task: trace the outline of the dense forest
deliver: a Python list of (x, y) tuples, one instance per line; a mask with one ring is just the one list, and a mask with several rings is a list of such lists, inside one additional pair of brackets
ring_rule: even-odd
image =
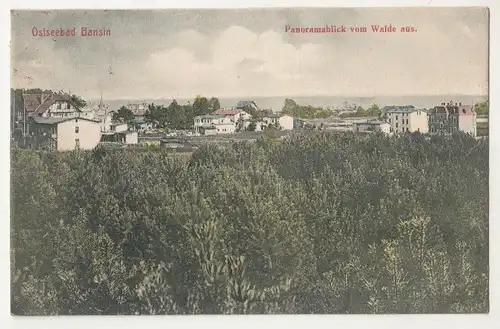
[(418, 134), (396, 137), (327, 132), (294, 135), (278, 143), (264, 140), (236, 143), (226, 146), (206, 145), (187, 157), (174, 156), (166, 151), (137, 149), (78, 151), (63, 153), (39, 152), (13, 148), (11, 155), (11, 248), (12, 312), (17, 315), (126, 314), (385, 313), (440, 313), (489, 312), (488, 272), (488, 141), (475, 139), (464, 134), (425, 137)]

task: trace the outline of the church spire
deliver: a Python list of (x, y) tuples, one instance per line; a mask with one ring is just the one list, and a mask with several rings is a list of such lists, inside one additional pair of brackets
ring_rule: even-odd
[(100, 100), (99, 104), (99, 108), (102, 108), (103, 106), (102, 89), (101, 92)]

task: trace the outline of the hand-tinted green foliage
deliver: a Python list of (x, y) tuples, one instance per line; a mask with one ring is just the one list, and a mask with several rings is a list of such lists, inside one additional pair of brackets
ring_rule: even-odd
[(438, 136), (427, 139), (417, 133), (403, 137), (316, 132), (305, 135), (294, 135), (278, 144), (263, 140), (256, 143), (243, 142), (220, 146), (206, 144), (187, 159), (156, 149), (143, 151), (136, 149), (97, 149), (91, 152), (45, 153), (16, 149), (12, 150), (12, 311), (16, 314), (118, 314), (385, 313), (488, 312), (488, 140), (476, 140), (466, 135)]
[(475, 104), (474, 109), (477, 115), (488, 115), (489, 113), (489, 103), (490, 102), (486, 101), (484, 102), (483, 102)]
[(324, 118), (332, 116), (334, 114), (331, 110), (319, 107), (314, 107), (309, 105), (305, 106), (299, 105), (292, 99), (285, 99), (284, 104), (282, 111), (283, 114), (286, 114), (296, 118), (310, 119), (317, 118)]
[(354, 105), (348, 106), (352, 109), (356, 111), (342, 114), (341, 113), (340, 117), (378, 117), (381, 115), (382, 111), (378, 105), (376, 104), (372, 104), (369, 108), (365, 110), (362, 106)]
[(180, 105), (174, 99), (168, 106), (151, 104), (146, 112), (145, 116), (147, 120), (154, 123), (158, 128), (179, 129), (192, 129), (194, 117), (201, 115), (209, 114), (220, 108), (220, 104), (218, 98), (213, 97), (209, 99), (205, 97), (197, 96), (194, 100), (192, 104)]
[(118, 111), (113, 113), (112, 115), (112, 119), (115, 121), (123, 122), (127, 123), (131, 122), (134, 118), (134, 114), (131, 110), (124, 106), (122, 106)]
[(265, 117), (268, 116), (270, 116), (273, 112), (272, 110), (268, 109), (259, 109), (253, 106), (247, 104), (241, 108), (243, 111), (251, 115), (252, 119), (256, 120), (260, 120)]

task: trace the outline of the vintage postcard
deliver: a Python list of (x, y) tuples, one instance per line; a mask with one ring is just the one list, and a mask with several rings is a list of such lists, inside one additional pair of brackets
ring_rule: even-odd
[(484, 7), (389, 8), (319, 8), (116, 10), (11, 10), (11, 312), (15, 315), (109, 315), (489, 313), (489, 77), (489, 9)]

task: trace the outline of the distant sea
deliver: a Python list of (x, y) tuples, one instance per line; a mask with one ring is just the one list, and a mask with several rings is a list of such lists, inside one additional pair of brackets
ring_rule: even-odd
[[(341, 106), (346, 102), (350, 104), (356, 104), (367, 108), (373, 104), (377, 104), (381, 107), (389, 105), (413, 105), (419, 108), (431, 108), (443, 102), (460, 102), (471, 105), (488, 100), (488, 95), (435, 95), (427, 96), (384, 96), (362, 97), (322, 96), (313, 97), (295, 96), (267, 97), (258, 97), (218, 98), (222, 107), (231, 107), (236, 105), (239, 100), (252, 100), (262, 109), (271, 109), (274, 111), (278, 111), (282, 109), (286, 97), (292, 99), (300, 105), (309, 105), (317, 107), (325, 107), (336, 108)], [(143, 103), (169, 106), (173, 99), (164, 98), (160, 99), (145, 99), (115, 100), (111, 99), (102, 101), (113, 109), (117, 109), (124, 105), (131, 103)], [(175, 99), (180, 104), (186, 104), (194, 99)], [(93, 106), (97, 104), (100, 100), (89, 100), (89, 105)]]

